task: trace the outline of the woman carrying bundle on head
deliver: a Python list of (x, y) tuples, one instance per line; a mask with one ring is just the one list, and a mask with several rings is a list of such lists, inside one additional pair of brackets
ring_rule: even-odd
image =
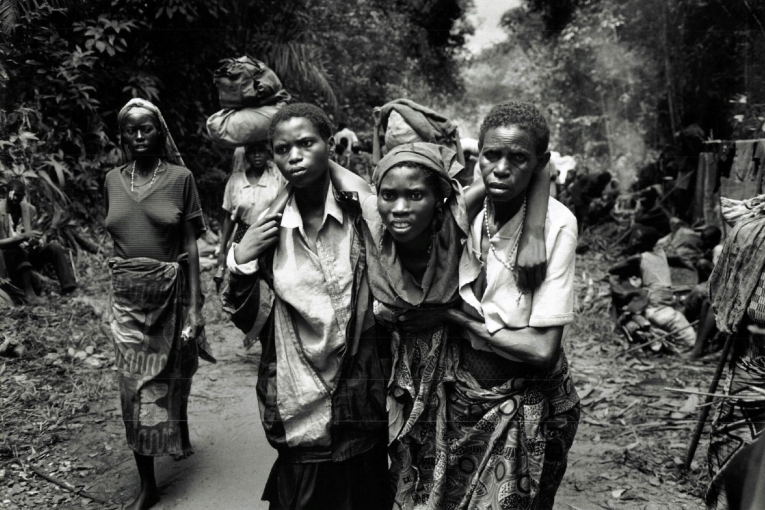
[(187, 409), (192, 377), (196, 371), (199, 357), (214, 362), (205, 338), (199, 275), (199, 259), (196, 240), (205, 229), (198, 193), (193, 176), (186, 168), (158, 108), (148, 101), (133, 98), (118, 114), (121, 143), (127, 163), (110, 171), (106, 176), (105, 191), (107, 209), (106, 228), (114, 243), (114, 255), (108, 262), (112, 278), (112, 314), (111, 327), (115, 342), (116, 366), (119, 373), (121, 401), (128, 446), (133, 450), (141, 481), (140, 493), (126, 509), (148, 509), (159, 500), (154, 473), (154, 456), (170, 455), (180, 459), (193, 453), (189, 435)]
[(220, 242), (221, 248), (218, 257), (219, 272), (215, 277), (222, 282), (229, 240), (238, 243), (246, 231), (271, 204), (287, 183), (273, 162), (267, 140), (253, 142), (243, 147), (236, 149), (234, 157), (234, 171), (227, 180), (222, 207), (224, 214), (224, 221), (221, 231)]

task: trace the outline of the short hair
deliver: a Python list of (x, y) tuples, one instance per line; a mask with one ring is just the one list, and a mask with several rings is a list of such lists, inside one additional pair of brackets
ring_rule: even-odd
[(492, 107), (490, 111), (481, 124), (479, 134), (479, 149), (483, 147), (484, 137), (488, 130), (500, 127), (516, 126), (531, 134), (534, 138), (536, 143), (536, 154), (540, 155), (546, 152), (549, 144), (550, 131), (547, 122), (539, 110), (533, 104), (515, 101), (506, 101)]
[(304, 118), (308, 120), (318, 132), (322, 139), (326, 142), (332, 136), (333, 130), (332, 123), (326, 113), (318, 107), (314, 105), (306, 103), (297, 103), (288, 105), (278, 111), (271, 120), (268, 133), (268, 139), (272, 141), (276, 126), (280, 123), (285, 122), (293, 118)]
[(8, 191), (13, 190), (20, 191), (24, 191), (25, 193), (26, 187), (24, 183), (24, 182), (18, 179), (14, 178), (7, 182), (6, 187)]

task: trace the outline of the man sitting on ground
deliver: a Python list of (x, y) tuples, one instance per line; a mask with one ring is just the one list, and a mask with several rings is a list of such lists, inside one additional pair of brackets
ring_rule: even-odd
[(26, 193), (25, 184), (19, 180), (13, 179), (6, 186), (8, 193), (7, 199), (0, 200), (0, 250), (4, 258), (11, 281), (23, 290), (27, 301), (31, 304), (41, 304), (42, 300), (38, 297), (33, 285), (32, 269), (38, 270), (49, 263), (53, 265), (63, 294), (73, 293), (77, 286), (68, 254), (63, 248), (54, 242), (48, 243), (42, 242), (43, 233), (34, 229), (36, 222), (36, 208), (24, 200)]

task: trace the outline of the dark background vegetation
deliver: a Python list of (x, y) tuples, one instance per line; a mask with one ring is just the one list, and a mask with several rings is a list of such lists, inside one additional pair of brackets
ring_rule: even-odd
[(529, 100), (544, 108), (553, 126), (553, 149), (578, 156), (592, 171), (606, 169), (626, 178), (672, 143), (685, 115), (695, 115), (706, 132), (717, 138), (756, 138), (763, 132), (765, 93), (765, 3), (747, 0), (526, 0), (501, 19), (508, 39), (475, 55), (465, 50), (465, 39), (473, 30), (467, 18), (471, 0), (218, 0), (92, 0), (0, 0), (0, 184), (17, 175), (25, 178), (47, 221), (99, 224), (102, 210), (100, 189), (104, 173), (121, 161), (117, 145), (116, 114), (131, 96), (149, 99), (160, 107), (188, 165), (196, 176), (209, 214), (217, 211), (229, 166), (230, 150), (219, 149), (208, 140), (204, 120), (219, 108), (211, 74), (221, 58), (249, 54), (271, 65), (296, 100), (315, 102), (362, 134), (371, 132), (371, 109), (397, 97), (408, 97), (445, 112), (459, 121), (464, 134), (473, 134), (490, 105), (506, 98)]

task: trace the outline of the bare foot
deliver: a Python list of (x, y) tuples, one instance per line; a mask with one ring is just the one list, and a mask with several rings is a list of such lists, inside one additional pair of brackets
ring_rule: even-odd
[(186, 446), (184, 446), (183, 449), (182, 453), (174, 455), (173, 457), (174, 461), (180, 461), (185, 459), (189, 457), (195, 453), (193, 447), (190, 445)]
[(135, 500), (128, 505), (124, 507), (124, 510), (146, 510), (158, 503), (160, 499), (158, 490), (155, 487), (154, 489), (142, 488)]

